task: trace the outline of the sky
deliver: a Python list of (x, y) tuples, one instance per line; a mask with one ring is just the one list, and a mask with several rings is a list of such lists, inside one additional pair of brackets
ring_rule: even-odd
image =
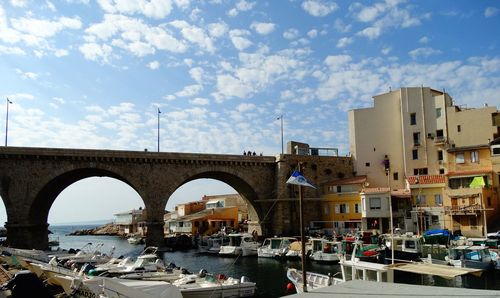
[[(382, 1), (278, 0), (273, 1), (185, 0), (5, 0), (0, 2), (0, 128), (5, 128), (7, 104), (9, 98), (8, 146), (133, 150), (157, 150), (158, 118), (160, 123), (160, 151), (168, 152), (240, 154), (249, 150), (266, 155), (275, 155), (281, 153), (281, 127), (279, 118), (282, 114), (284, 139), (308, 143), (312, 146), (338, 148), (341, 155), (349, 155), (347, 110), (372, 106), (372, 96), (402, 87), (425, 86), (450, 93), (457, 105), (480, 107), (486, 104), (500, 106), (500, 2), (459, 0), (423, 1), (386, 0)], [(58, 197), (51, 210), (49, 222), (66, 222), (83, 217), (90, 219), (96, 216), (87, 205), (90, 200), (108, 200), (117, 210), (105, 209), (110, 214), (144, 205), (137, 194), (121, 182), (90, 178), (70, 186)], [(230, 193), (235, 190), (224, 184), (203, 180), (187, 185), (174, 194), (168, 203), (197, 200), (204, 194)], [(69, 208), (83, 202), (77, 214), (68, 213)]]

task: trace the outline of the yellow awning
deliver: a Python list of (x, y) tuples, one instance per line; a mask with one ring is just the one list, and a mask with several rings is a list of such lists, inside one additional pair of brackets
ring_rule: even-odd
[(485, 186), (485, 184), (484, 180), (482, 176), (475, 176), (471, 183), (469, 187), (472, 188), (481, 188)]

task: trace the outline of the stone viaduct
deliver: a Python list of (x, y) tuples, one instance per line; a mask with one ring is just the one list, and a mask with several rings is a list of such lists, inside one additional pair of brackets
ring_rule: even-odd
[[(226, 183), (235, 189), (245, 200), (249, 206), (249, 217), (260, 224), (264, 235), (296, 235), (300, 234), (299, 219), (298, 186), (289, 185), (285, 182), (300, 161), (303, 165), (303, 173), (310, 180), (320, 186), (323, 182), (353, 175), (351, 157), (336, 157), (283, 154), (276, 156), (253, 156), (209, 154), (103, 150), (40, 148), (18, 147), (0, 147), (0, 195), (4, 203), (7, 215), (7, 243), (12, 247), (45, 249), (48, 245), (48, 214), (53, 203), (64, 189), (73, 183), (89, 177), (111, 177), (124, 182), (134, 189), (141, 197), (147, 211), (147, 245), (163, 246), (163, 218), (165, 207), (169, 198), (177, 188), (190, 181), (202, 178), (212, 178)], [(323, 189), (305, 188), (304, 220), (320, 220), (321, 212), (319, 202)]]

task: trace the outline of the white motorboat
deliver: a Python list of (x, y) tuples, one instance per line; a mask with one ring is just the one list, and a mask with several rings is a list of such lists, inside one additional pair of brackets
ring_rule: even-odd
[(445, 257), (449, 264), (455, 267), (462, 268), (472, 268), (486, 270), (494, 268), (494, 262), (489, 251), (488, 247), (484, 246), (471, 246), (463, 245), (463, 246), (450, 247), (448, 256)]
[(172, 283), (173, 285), (177, 286), (182, 294), (183, 298), (191, 298), (230, 297), (249, 297), (254, 296), (255, 293), (256, 283), (249, 281), (247, 277), (243, 276), (239, 280), (231, 277), (226, 277), (222, 275), (201, 274), (193, 274), (185, 275)]
[(342, 253), (342, 242), (332, 241), (321, 238), (312, 238), (312, 249), (309, 258), (314, 261), (318, 262), (331, 263), (339, 261)]
[[(295, 241), (290, 244), (286, 253), (285, 254), (285, 258), (288, 259), (299, 259), (302, 257), (301, 254), (301, 241)], [(312, 248), (312, 244), (309, 240), (308, 242), (305, 242), (305, 254), (306, 256), (311, 253)]]
[(142, 244), (143, 242), (143, 241), (142, 237), (141, 237), (137, 235), (133, 235), (129, 237), (128, 236), (127, 240), (129, 244)]
[[(309, 290), (311, 290), (341, 283), (344, 280), (332, 276), (318, 273), (310, 272), (306, 272), (307, 288)], [(296, 289), (298, 293), (303, 293), (303, 277), (302, 272), (294, 268), (287, 268), (287, 278), (292, 282)]]
[(220, 247), (229, 244), (229, 239), (230, 238), (225, 235), (219, 234), (215, 234), (217, 235), (207, 236), (201, 238), (201, 242), (198, 246), (198, 249), (200, 253), (218, 254), (220, 251)]
[(257, 248), (259, 247), (259, 243), (255, 241), (252, 235), (248, 233), (235, 233), (228, 235), (229, 239), (228, 245), (221, 246), (220, 250), (219, 255), (224, 256), (246, 256), (257, 255)]
[(54, 282), (61, 286), (66, 294), (70, 297), (81, 298), (95, 298), (99, 297), (114, 298), (130, 297), (131, 298), (181, 298), (183, 297), (180, 291), (177, 287), (165, 282), (159, 281), (152, 281), (134, 280), (113, 278), (101, 277), (96, 277), (89, 279), (78, 277), (62, 275), (57, 275), (52, 278)]
[(273, 238), (266, 238), (261, 246), (257, 250), (258, 257), (271, 258), (279, 257), (284, 257), (287, 252), (288, 252), (290, 244), (297, 240), (292, 237), (275, 237)]

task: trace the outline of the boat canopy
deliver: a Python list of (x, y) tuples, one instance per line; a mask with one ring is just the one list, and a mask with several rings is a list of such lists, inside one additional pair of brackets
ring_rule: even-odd
[(452, 279), (458, 276), (465, 275), (470, 273), (480, 275), (482, 271), (481, 269), (462, 268), (458, 268), (445, 265), (433, 264), (411, 263), (412, 264), (402, 263), (395, 264), (389, 265), (386, 267), (396, 270), (413, 273), (420, 274), (436, 275), (445, 278)]

